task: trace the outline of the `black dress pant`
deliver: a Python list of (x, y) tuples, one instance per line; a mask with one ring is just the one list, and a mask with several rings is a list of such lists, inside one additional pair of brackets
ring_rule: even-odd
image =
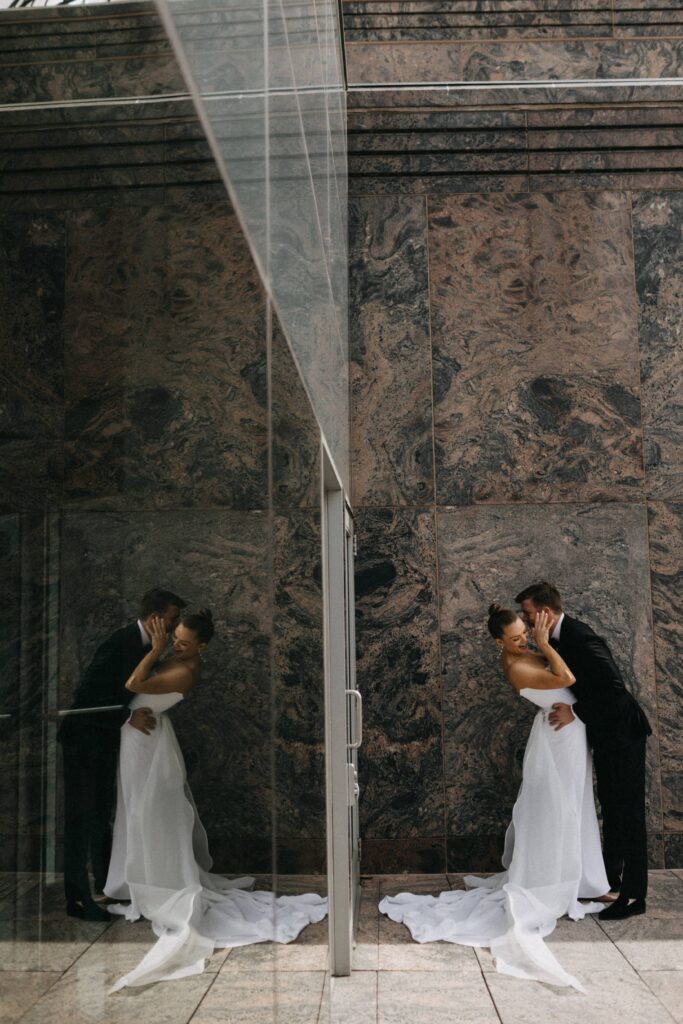
[(115, 803), (119, 734), (110, 735), (95, 729), (95, 735), (83, 736), (80, 742), (78, 735), (69, 735), (69, 742), (63, 742), (64, 794), (65, 807), (64, 830), (64, 885), (67, 901), (91, 898), (88, 870), (89, 862), (92, 867), (96, 891), (101, 891), (106, 881), (111, 852), (112, 834), (112, 819)]
[(603, 822), (603, 853), (608, 880), (612, 890), (620, 890), (621, 895), (628, 898), (641, 899), (646, 898), (648, 857), (645, 812), (645, 763), (646, 737), (642, 737), (625, 747), (615, 750), (594, 749), (593, 757)]

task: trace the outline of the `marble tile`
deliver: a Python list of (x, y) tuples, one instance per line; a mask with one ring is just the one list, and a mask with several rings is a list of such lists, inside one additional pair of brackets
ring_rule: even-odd
[(503, 1024), (529, 1024), (539, 1020), (552, 1024), (573, 1024), (580, 1019), (589, 1019), (592, 1024), (613, 1024), (614, 1020), (633, 1022), (646, 1019), (654, 1024), (671, 1024), (670, 1016), (643, 981), (633, 972), (626, 970), (617, 974), (613, 971), (589, 970), (581, 973), (579, 979), (585, 987), (586, 992), (582, 993), (572, 988), (562, 988), (536, 983), (522, 984), (516, 979), (497, 974), (486, 975), (490, 992)]
[[(654, 870), (666, 868), (664, 836), (658, 832), (648, 832), (648, 868)], [(664, 793), (661, 797), (664, 798)]]
[(363, 870), (380, 872), (389, 871), (404, 872), (408, 871), (423, 872), (443, 872), (446, 868), (446, 845), (443, 838), (387, 839), (375, 839), (363, 837), (362, 854)]
[(664, 836), (664, 862), (667, 867), (673, 869), (683, 867), (683, 834), (679, 832), (677, 833), (670, 833)]
[(362, 892), (356, 934), (356, 940), (352, 953), (352, 971), (376, 971), (379, 967), (379, 913), (378, 908), (379, 894), (376, 890), (368, 892), (365, 887)]
[(68, 1020), (76, 1024), (90, 1024), (94, 1021), (105, 1021), (109, 1024), (123, 1024), (142, 1019), (161, 1024), (185, 1024), (214, 982), (214, 975), (205, 973), (201, 975), (184, 979), (181, 984), (152, 985), (140, 988), (126, 988), (110, 996), (109, 989), (119, 976), (118, 966), (109, 963), (105, 957), (97, 961), (92, 957), (77, 962), (28, 1012), (22, 1019), (30, 1024), (48, 1024), (56, 1019)]
[(435, 449), (438, 502), (445, 504), (466, 504), (477, 501), (552, 500), (567, 498), (601, 501), (640, 496), (642, 485), (642, 447), (637, 370), (636, 312), (627, 197), (619, 194), (573, 195), (454, 197), (429, 201), (430, 268), (434, 359)]
[(683, 195), (676, 192), (659, 192), (633, 195), (633, 233), (637, 291), (638, 295), (641, 359), (641, 382), (646, 477), (649, 494), (656, 498), (683, 498), (683, 429), (680, 422), (680, 385), (683, 363), (680, 347), (681, 320), (683, 305), (683, 260), (680, 249), (680, 234), (683, 221)]
[(272, 489), (273, 505), (278, 508), (318, 507), (320, 502), (320, 430), (279, 321), (273, 310), (273, 320), (271, 344), (271, 413), (273, 476)]
[(291, 973), (284, 972), (268, 976), (259, 971), (251, 972), (221, 972), (193, 1018), (193, 1024), (223, 1024), (229, 1009), (230, 1024), (270, 1024), (276, 1020), (286, 1020), (288, 1024), (317, 1024), (326, 973), (314, 971)]
[(648, 917), (667, 919), (679, 919), (683, 917), (683, 880), (679, 878), (669, 870), (650, 870), (649, 875), (649, 880), (647, 900), (647, 911)]
[(457, 42), (452, 40), (396, 42), (348, 42), (346, 52), (349, 83), (353, 85), (377, 84), (511, 81), (520, 82), (638, 78), (664, 78), (676, 75), (680, 62), (680, 40), (651, 40), (646, 41), (625, 39), (606, 46), (598, 42), (585, 40), (509, 41), (481, 44), (473, 41)]
[(683, 502), (649, 502), (649, 533), (651, 578), (658, 702), (659, 737), (661, 764), (664, 829), (683, 830), (683, 755), (679, 738), (680, 722), (677, 709), (681, 694), (680, 681), (680, 665), (683, 654), (683, 641), (679, 630), (683, 573), (681, 569), (681, 555), (683, 551)]
[(349, 195), (354, 196), (372, 196), (412, 194), (425, 196), (464, 193), (497, 193), (511, 191), (517, 193), (529, 191), (529, 178), (527, 174), (505, 175), (483, 173), (470, 175), (464, 174), (454, 175), (446, 173), (437, 175), (407, 175), (401, 174), (392, 176), (361, 173), (350, 173), (349, 184)]
[(53, 986), (60, 976), (58, 972), (53, 973), (45, 971), (38, 972), (1, 970), (0, 975), (0, 1023), (5, 1024), (15, 1024), (30, 1007), (49, 989)]
[(201, 681), (172, 716), (194, 797), (208, 832), (216, 870), (239, 873), (267, 865), (244, 862), (241, 855), (250, 853), (250, 840), (269, 841), (271, 829), (270, 707), (270, 638), (272, 630), (268, 568), (269, 534), (266, 516), (248, 512), (186, 510), (182, 511), (110, 513), (70, 512), (64, 514), (61, 537), (61, 700), (67, 707), (75, 684), (97, 643), (134, 616), (139, 595), (152, 585), (163, 585), (178, 593), (192, 606), (212, 607), (217, 633), (206, 653)]
[[(607, 640), (626, 681), (656, 725), (652, 632), (649, 601), (649, 569), (644, 506), (619, 505), (547, 505), (540, 514), (512, 506), (442, 510), (438, 514), (441, 643), (444, 671), (445, 767), (449, 834), (461, 836), (504, 834), (521, 776), (521, 760), (534, 711), (512, 692), (500, 673), (496, 650), (485, 629), (488, 604), (495, 600), (514, 605), (513, 596), (533, 578), (554, 580), (563, 596), (567, 611), (588, 622)], [(649, 743), (648, 824), (653, 831), (661, 830), (661, 807), (656, 743)], [(465, 870), (486, 865), (449, 862), (449, 870)]]
[(601, 927), (627, 960), (637, 972), (652, 970), (678, 970), (681, 966), (681, 952), (683, 940), (683, 917), (668, 919), (652, 917), (647, 915), (616, 922), (600, 922)]
[[(292, 840), (306, 850), (302, 840), (324, 839), (326, 832), (324, 685), (322, 567), (322, 535), (319, 509), (313, 508), (278, 512), (273, 519), (273, 565), (274, 583), (273, 624), (275, 812), (278, 847)], [(300, 864), (300, 870), (314, 871), (315, 863)], [(308, 849), (315, 856), (315, 845)]]
[(328, 964), (328, 921), (324, 920), (315, 924), (308, 925), (295, 941), (287, 944), (273, 943), (262, 943), (234, 948), (220, 970), (221, 977), (234, 972), (258, 972), (267, 977), (267, 971), (293, 972), (325, 971)]
[(4, 902), (0, 908), (0, 963), (3, 971), (20, 972), (64, 972), (83, 955), (93, 942), (109, 927), (106, 923), (87, 922), (65, 916), (61, 886), (59, 891), (33, 890), (20, 900)]
[(443, 835), (443, 814), (440, 687), (437, 623), (434, 519), (430, 510), (362, 510), (355, 521), (359, 552), (356, 563), (357, 684), (364, 697), (364, 739), (360, 754), (361, 807), (361, 831), (365, 838), (400, 839)]
[(640, 972), (640, 977), (664, 1006), (678, 1024), (683, 1024), (683, 970), (678, 969), (669, 971), (657, 970)]
[(67, 381), (66, 493), (71, 503), (114, 507), (136, 501), (152, 507), (172, 504), (248, 508), (266, 507), (265, 298), (236, 219), (227, 204), (193, 204), (177, 207), (151, 207), (143, 212), (128, 210), (89, 210), (70, 218), (65, 369)]
[[(617, 948), (604, 933), (592, 916), (588, 916), (582, 921), (577, 922), (564, 918), (559, 920), (554, 931), (545, 941), (547, 946), (565, 970), (576, 977), (583, 979), (593, 971), (610, 972), (616, 976), (624, 974), (631, 975), (634, 971)], [(495, 962), (488, 949), (477, 949), (476, 953), (482, 969), (487, 974), (496, 972)]]
[[(407, 1024), (411, 1021), (429, 1020), (429, 1024), (452, 1024), (456, 1011), (458, 1021), (464, 1024), (496, 1024), (499, 1020), (482, 976), (467, 971), (463, 978), (457, 971), (439, 973), (438, 984), (426, 984), (419, 971), (379, 971), (378, 1001), (379, 1005), (378, 1024)], [(459, 948), (452, 947), (451, 952)]]
[(504, 845), (504, 830), (495, 835), (450, 835), (446, 837), (447, 853), (447, 868), (450, 876), (450, 872), (456, 872), (460, 874), (497, 872), (501, 870), (501, 861)]
[(56, 213), (31, 216), (3, 216), (0, 249), (4, 271), (0, 288), (0, 303), (4, 311), (0, 328), (0, 341), (3, 357), (0, 367), (0, 432), (5, 440), (12, 437), (26, 439), (32, 437), (37, 453), (43, 449), (47, 440), (61, 440), (63, 417), (64, 277), (65, 273), (66, 243), (64, 219)]
[(463, 381), (482, 373), (493, 362), (504, 361), (506, 373), (532, 364), (536, 373), (578, 375), (621, 370), (630, 384), (638, 380), (638, 344), (628, 197), (622, 194), (529, 197), (516, 195), (455, 197), (429, 201), (430, 271), (432, 286), (432, 328), (436, 347), (454, 357)]
[(447, 876), (443, 874), (427, 874), (421, 875), (412, 873), (407, 875), (397, 876), (386, 876), (380, 879), (379, 886), (379, 900), (388, 895), (394, 896), (407, 891), (422, 894), (437, 895), (441, 892), (449, 890), (450, 886)]
[(379, 930), (378, 963), (380, 972), (402, 972), (447, 973), (452, 972), (458, 975), (471, 977), (480, 975), (480, 968), (473, 948), (445, 942), (435, 942), (419, 944), (412, 939), (408, 930), (404, 925), (392, 921), (381, 914)]
[(95, 58), (93, 53), (82, 52), (79, 58), (70, 60), (60, 59), (58, 50), (53, 60), (45, 63), (27, 63), (16, 67), (13, 74), (4, 76), (0, 93), (0, 101), (4, 104), (17, 104), (33, 102), (56, 102), (83, 99), (95, 100), (122, 97), (185, 94), (185, 85), (174, 57), (167, 53), (156, 56)]
[(378, 977), (376, 971), (356, 971), (351, 976), (343, 978), (326, 977), (321, 1009), (320, 1024), (377, 1024), (378, 1005)]
[(351, 410), (352, 420), (352, 465), (354, 502), (359, 505), (416, 504), (430, 499), (433, 494), (432, 416), (426, 213), (425, 202), (417, 197), (373, 199), (351, 201), (349, 209)]

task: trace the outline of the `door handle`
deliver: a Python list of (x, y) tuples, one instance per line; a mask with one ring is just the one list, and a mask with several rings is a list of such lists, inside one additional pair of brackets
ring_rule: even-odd
[(356, 689), (346, 689), (346, 695), (354, 699), (355, 705), (356, 738), (355, 742), (347, 744), (348, 749), (355, 750), (360, 748), (362, 741), (363, 720), (362, 705), (362, 694)]
[(79, 708), (61, 709), (54, 712), (55, 717), (60, 718), (76, 715), (99, 712), (105, 712), (119, 710), (123, 710), (126, 706), (120, 703), (116, 705), (100, 706)]

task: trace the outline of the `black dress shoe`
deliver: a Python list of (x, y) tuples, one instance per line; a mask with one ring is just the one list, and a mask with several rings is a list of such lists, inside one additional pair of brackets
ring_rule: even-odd
[(111, 922), (111, 916), (107, 911), (100, 907), (93, 900), (71, 900), (67, 902), (67, 915), (89, 921)]
[(618, 920), (627, 918), (632, 916), (641, 915), (646, 912), (646, 903), (644, 899), (636, 899), (631, 901), (627, 898), (621, 896), (597, 915), (602, 920)]

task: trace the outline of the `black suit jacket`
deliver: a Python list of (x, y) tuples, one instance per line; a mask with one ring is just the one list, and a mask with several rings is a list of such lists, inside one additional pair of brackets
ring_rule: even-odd
[(137, 622), (132, 622), (114, 633), (98, 647), (91, 662), (82, 677), (71, 708), (99, 707), (120, 704), (126, 706), (120, 711), (92, 712), (64, 717), (59, 734), (63, 743), (81, 744), (85, 742), (118, 744), (120, 729), (128, 717), (127, 706), (136, 694), (125, 689), (125, 683), (144, 655), (145, 649)]
[(652, 731), (646, 716), (638, 702), (628, 690), (606, 642), (585, 623), (565, 615), (561, 628), (557, 650), (577, 679), (571, 690), (577, 699), (572, 711), (586, 724), (588, 741), (596, 749), (617, 749), (628, 745), (637, 739), (649, 735)]

